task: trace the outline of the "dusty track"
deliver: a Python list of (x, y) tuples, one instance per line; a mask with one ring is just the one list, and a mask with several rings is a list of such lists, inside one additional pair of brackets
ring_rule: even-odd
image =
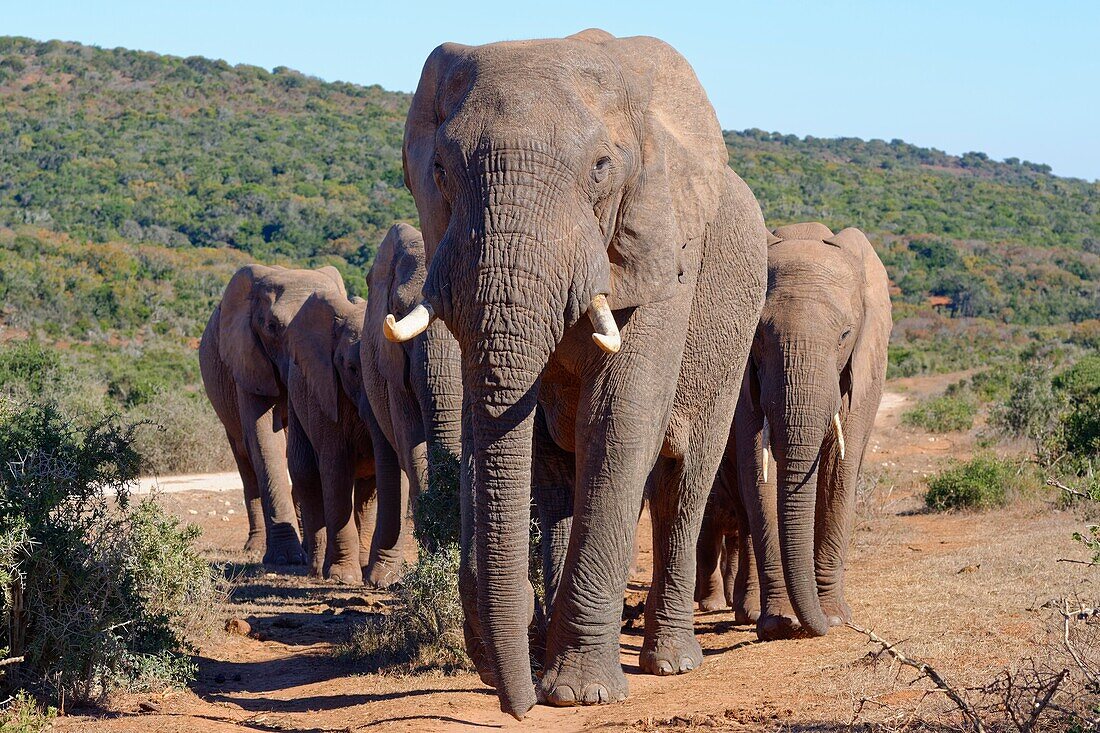
[[(239, 492), (190, 490), (202, 479), (201, 489), (240, 488), (235, 477), (160, 481), (165, 506), (205, 528), (204, 540), (212, 558), (237, 563), (246, 574), (219, 617), (248, 619), (255, 633), (252, 638), (218, 634), (198, 654), (199, 677), (190, 689), (119, 697), (109, 712), (65, 716), (57, 725), (61, 731), (325, 731), (522, 729), (526, 730), (831, 729), (859, 720), (899, 720), (913, 709), (950, 716), (942, 699), (905, 685), (912, 678), (885, 663), (867, 662), (868, 645), (858, 634), (844, 629), (821, 639), (756, 644), (751, 628), (736, 626), (730, 613), (697, 614), (697, 631), (707, 657), (704, 665), (692, 674), (667, 679), (640, 675), (636, 665), (641, 633), (628, 629), (622, 636), (623, 661), (632, 694), (626, 703), (590, 708), (557, 709), (538, 706), (522, 725), (499, 713), (495, 697), (474, 675), (401, 677), (358, 675), (353, 667), (333, 660), (328, 653), (357, 617), (385, 608), (386, 595), (262, 572), (238, 551), (247, 527)], [(1078, 520), (1041, 499), (979, 516), (919, 514), (922, 477), (948, 457), (969, 454), (974, 439), (967, 435), (935, 436), (899, 427), (897, 418), (912, 398), (940, 390), (959, 375), (895, 381), (883, 401), (867, 463), (875, 489), (861, 507), (849, 562), (849, 595), (857, 620), (928, 660), (961, 685), (986, 683), (997, 670), (1028, 654), (1044, 654), (1044, 628), (1049, 612), (1039, 608), (1048, 598), (1078, 591), (1096, 595), (1096, 580), (1078, 567), (1054, 561), (1075, 551), (1068, 537)], [(639, 531), (639, 570), (629, 592), (643, 594), (649, 570), (649, 522), (644, 518)], [(871, 698), (859, 716), (853, 714), (861, 698)], [(140, 712), (142, 702), (156, 712)]]

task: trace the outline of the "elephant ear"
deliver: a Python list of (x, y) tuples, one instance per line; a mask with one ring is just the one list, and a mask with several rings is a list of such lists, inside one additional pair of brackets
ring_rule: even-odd
[(862, 270), (862, 282), (863, 322), (850, 359), (851, 410), (855, 411), (865, 406), (867, 401), (879, 402), (884, 384), (887, 364), (887, 351), (892, 325), (892, 311), (889, 294), (889, 280), (884, 266), (864, 233), (857, 228), (847, 228), (825, 241), (851, 253)]
[(449, 222), (450, 214), (449, 206), (435, 184), (433, 166), (435, 151), (435, 137), (443, 116), (440, 104), (441, 85), (448, 69), (461, 58), (468, 47), (460, 44), (446, 43), (435, 48), (426, 61), (407, 116), (403, 145), (403, 164), (405, 184), (414, 197), (429, 257), (442, 238)]
[(323, 294), (315, 293), (307, 299), (287, 329), (287, 347), (296, 368), (304, 380), (310, 394), (327, 419), (334, 423), (338, 421), (338, 380), (333, 361), (338, 326), (334, 306)]
[(338, 269), (331, 265), (319, 268), (317, 271), (331, 280), (342, 296), (347, 297), (347, 290), (341, 274)]
[(257, 307), (255, 295), (259, 266), (246, 266), (238, 270), (230, 280), (220, 304), (218, 347), (220, 357), (228, 367), (236, 384), (247, 393), (261, 396), (276, 397), (280, 394), (280, 385), (272, 362), (255, 332), (252, 325), (253, 308)]
[(664, 42), (648, 37), (615, 39), (600, 31), (584, 31), (577, 39), (600, 45), (617, 64), (626, 88), (625, 108), (633, 115), (632, 123), (641, 145), (641, 162), (636, 179), (625, 188), (617, 229), (608, 249), (611, 271), (610, 305), (614, 310), (670, 298), (683, 274), (681, 252), (701, 239), (708, 224), (715, 220), (720, 199), (729, 187), (728, 155), (716, 115), (692, 68), (680, 54)]

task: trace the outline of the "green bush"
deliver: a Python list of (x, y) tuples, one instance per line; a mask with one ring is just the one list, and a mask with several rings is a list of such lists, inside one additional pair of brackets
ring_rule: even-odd
[(56, 708), (40, 706), (34, 698), (24, 692), (20, 691), (14, 696), (0, 712), (0, 733), (43, 733), (51, 728), (58, 712)]
[(915, 407), (901, 415), (903, 424), (924, 429), (933, 432), (955, 432), (968, 430), (972, 427), (977, 411), (976, 402), (968, 390), (964, 389), (953, 393), (948, 393), (923, 400)]
[(928, 489), (925, 495), (925, 503), (931, 510), (940, 511), (966, 509), (982, 510), (1004, 506), (1008, 501), (1010, 489), (1020, 486), (1017, 466), (1006, 460), (983, 454), (964, 462), (954, 460), (942, 471), (926, 480)]
[(460, 543), (460, 515), (459, 492), (461, 467), (457, 457), (437, 443), (431, 442), (428, 449), (429, 466), (428, 487), (417, 499), (413, 510), (418, 544), (430, 553)]
[(432, 552), (420, 550), (417, 562), (392, 589), (394, 596), (393, 610), (389, 614), (370, 617), (353, 629), (349, 641), (337, 650), (340, 655), (364, 663), (368, 671), (375, 672), (384, 670), (412, 673), (434, 669), (450, 672), (465, 671), (471, 667), (465, 652), (463, 632), (463, 614), (458, 589), (459, 549), (453, 544)]
[(6, 667), (3, 686), (10, 690), (25, 689), (78, 702), (95, 700), (116, 689), (132, 689), (187, 680), (194, 672), (187, 638), (206, 615), (196, 612), (213, 607), (220, 591), (218, 576), (195, 550), (197, 529), (182, 527), (149, 497), (133, 507), (127, 496), (141, 462), (134, 445), (134, 428), (111, 418), (83, 420), (64, 415), (54, 406), (6, 402), (0, 408), (0, 464), (6, 467), (0, 480), (0, 581), (4, 582), (3, 624), (0, 634), (9, 656), (24, 656), (24, 662)]

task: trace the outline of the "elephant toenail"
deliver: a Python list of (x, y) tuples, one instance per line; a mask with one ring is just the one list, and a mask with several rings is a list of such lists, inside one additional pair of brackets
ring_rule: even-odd
[(657, 673), (660, 675), (670, 675), (674, 673), (671, 665), (669, 661), (663, 660), (659, 660), (657, 663)]
[(689, 658), (682, 658), (680, 661), (680, 672), (686, 672), (690, 671), (694, 669), (694, 662)]
[(576, 703), (576, 696), (574, 691), (571, 687), (564, 685), (560, 685), (554, 688), (550, 696), (550, 703), (556, 705), (572, 705)]
[(607, 689), (601, 685), (588, 685), (584, 691), (584, 702), (587, 704), (599, 704), (609, 702), (609, 697)]

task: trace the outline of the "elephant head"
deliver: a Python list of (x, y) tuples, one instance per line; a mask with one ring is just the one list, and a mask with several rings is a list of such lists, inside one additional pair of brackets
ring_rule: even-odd
[(651, 37), (616, 39), (602, 31), (590, 30), (565, 39), (497, 43), (478, 47), (444, 44), (426, 62), (407, 120), (404, 144), (405, 179), (417, 203), (429, 264), (423, 302), (401, 320), (387, 323), (390, 338), (402, 339), (419, 332), (438, 315), (461, 345), (464, 457), (469, 454), (474, 506), (474, 550), (478, 580), (477, 605), (488, 658), (504, 710), (520, 717), (534, 704), (526, 631), (531, 614), (527, 568), (533, 418), (541, 374), (567, 334), (578, 334), (587, 347), (586, 361), (613, 358), (621, 343), (614, 311), (670, 298), (683, 278), (680, 252), (702, 236), (705, 223), (713, 219), (727, 176), (727, 156), (713, 112), (688, 63), (669, 46)]
[(287, 332), (287, 351), (295, 366), (301, 371), (315, 404), (332, 424), (340, 422), (340, 393), (358, 410), (364, 397), (359, 357), (366, 303), (362, 298), (354, 297), (349, 301), (343, 294), (333, 292), (317, 292), (310, 296), (301, 307)]
[(303, 303), (313, 292), (331, 290), (347, 295), (344, 284), (338, 271), (331, 266), (313, 270), (297, 270), (259, 265), (249, 265), (239, 269), (228, 284), (220, 305), (220, 327), (218, 335), (218, 353), (228, 367), (237, 385), (247, 393), (267, 397), (279, 397), (286, 383), (289, 363), (284, 341), (287, 328)]
[(768, 241), (768, 293), (746, 371), (746, 387), (755, 413), (763, 415), (762, 438), (765, 472), (769, 447), (775, 456), (780, 550), (788, 595), (804, 632), (823, 636), (830, 627), (820, 605), (815, 577), (815, 533), (819, 496), (818, 470), (821, 465), (840, 466), (848, 451), (858, 451), (857, 466), (865, 445), (845, 445), (844, 427), (851, 415), (863, 414), (869, 402), (872, 421), (885, 376), (886, 349), (892, 324), (886, 271), (864, 234), (852, 227), (835, 234), (819, 222), (778, 227)]

